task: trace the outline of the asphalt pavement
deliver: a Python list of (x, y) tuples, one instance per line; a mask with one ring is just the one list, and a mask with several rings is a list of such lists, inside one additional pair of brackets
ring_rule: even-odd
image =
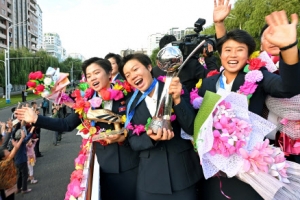
[[(34, 176), (38, 183), (34, 184), (28, 183), (28, 188), (32, 189), (32, 191), (26, 194), (15, 194), (15, 200), (63, 200), (65, 196), (67, 190), (67, 186), (70, 180), (70, 176), (72, 172), (75, 168), (74, 164), (74, 160), (77, 156), (80, 150), (81, 138), (80, 136), (76, 136), (77, 131), (76, 129), (71, 132), (65, 132), (62, 136), (62, 141), (58, 143), (58, 146), (54, 146), (52, 143), (54, 135), (53, 131), (42, 129), (41, 134), (40, 147), (43, 157), (39, 157), (34, 168)], [(11, 108), (14, 106), (11, 106), (0, 110), (0, 121), (6, 121), (11, 115)], [(42, 99), (37, 100), (38, 106), (42, 101)]]

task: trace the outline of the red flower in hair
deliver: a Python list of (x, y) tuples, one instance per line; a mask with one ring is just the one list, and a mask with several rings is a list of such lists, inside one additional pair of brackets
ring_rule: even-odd
[(266, 62), (260, 60), (262, 59), (259, 58), (254, 58), (250, 60), (249, 61), (249, 70), (258, 70), (262, 67), (266, 65)]
[(220, 73), (219, 71), (215, 70), (211, 71), (207, 74), (207, 77), (210, 77)]

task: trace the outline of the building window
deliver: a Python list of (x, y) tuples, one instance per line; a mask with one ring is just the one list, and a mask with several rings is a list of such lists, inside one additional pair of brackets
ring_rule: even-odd
[(1, 10), (2, 14), (5, 15), (6, 15), (6, 10), (2, 9)]

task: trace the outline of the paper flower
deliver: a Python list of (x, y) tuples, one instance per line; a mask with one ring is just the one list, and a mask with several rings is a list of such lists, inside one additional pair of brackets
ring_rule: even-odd
[(100, 107), (101, 103), (102, 103), (102, 99), (99, 97), (94, 97), (88, 101), (90, 102), (90, 103), (93, 108), (97, 108)]

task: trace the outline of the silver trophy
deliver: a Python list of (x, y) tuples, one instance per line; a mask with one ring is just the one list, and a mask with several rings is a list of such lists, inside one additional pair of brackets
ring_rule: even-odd
[(176, 47), (172, 46), (168, 46), (163, 48), (158, 52), (157, 57), (157, 66), (163, 71), (167, 72), (166, 76), (165, 83), (159, 102), (158, 107), (154, 116), (151, 121), (150, 126), (149, 124), (149, 129), (153, 131), (153, 133), (157, 133), (158, 129), (160, 128), (168, 130), (172, 130), (171, 121), (170, 122), (173, 101), (171, 95), (169, 95), (169, 88), (172, 78), (178, 76), (178, 75), (183, 67), (189, 59), (206, 41), (204, 39), (191, 53), (183, 63), (183, 57), (181, 51)]

